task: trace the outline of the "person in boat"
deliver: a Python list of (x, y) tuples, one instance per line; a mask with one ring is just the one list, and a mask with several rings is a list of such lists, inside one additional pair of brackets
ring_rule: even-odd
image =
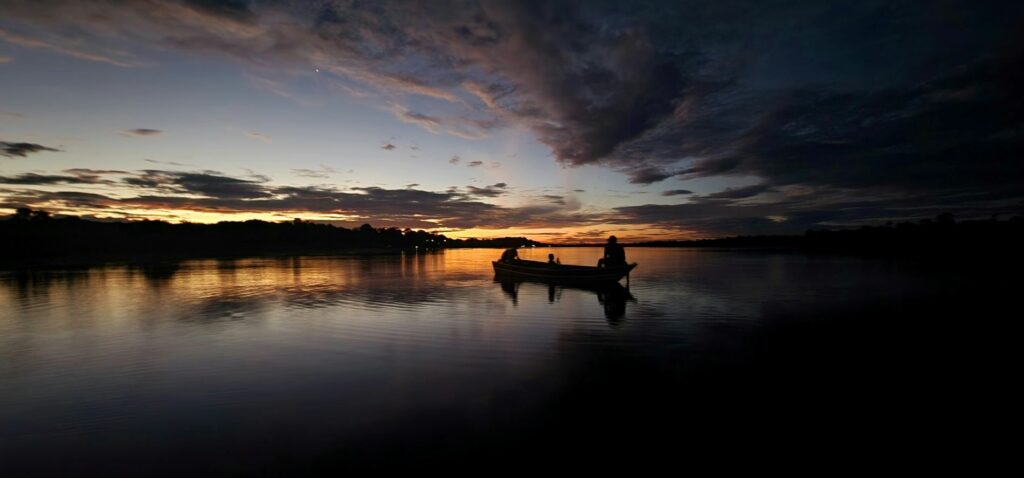
[(514, 247), (506, 249), (503, 253), (501, 257), (500, 262), (506, 262), (504, 263), (514, 262), (519, 260), (517, 249)]
[(604, 249), (604, 256), (598, 262), (598, 267), (613, 267), (626, 266), (626, 262), (624, 250), (622, 246), (618, 244), (616, 236), (613, 235), (608, 238), (608, 241)]
[(548, 264), (552, 264), (552, 265), (556, 264), (560, 264), (560, 260), (555, 257), (553, 253), (549, 253), (548, 256)]

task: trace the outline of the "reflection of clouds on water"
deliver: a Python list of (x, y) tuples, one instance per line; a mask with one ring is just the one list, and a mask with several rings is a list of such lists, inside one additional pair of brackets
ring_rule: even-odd
[[(473, 336), (485, 340), (527, 340), (515, 345), (527, 349), (544, 344), (558, 328), (585, 342), (612, 330), (620, 332), (600, 339), (628, 343), (698, 343), (755, 326), (773, 311), (796, 307), (805, 311), (819, 303), (879, 301), (927, 286), (928, 282), (906, 271), (894, 271), (884, 262), (845, 258), (817, 258), (798, 255), (705, 251), (628, 249), (629, 258), (640, 263), (629, 290), (618, 284), (603, 288), (527, 283), (495, 283), (490, 262), (500, 250), (458, 250), (445, 253), (195, 260), (133, 266), (114, 265), (72, 270), (40, 272), (9, 272), (0, 274), (0, 299), (15, 305), (5, 314), (13, 320), (24, 320), (30, 310), (62, 309), (69, 313), (47, 319), (78, 317), (78, 325), (118, 317), (125, 325), (140, 316), (149, 327), (167, 325), (167, 320), (193, 324), (216, 323), (246, 323), (248, 327), (295, 328), (304, 317), (316, 317), (326, 337), (343, 332), (364, 340), (431, 341), (444, 334), (460, 345)], [(600, 248), (560, 249), (563, 262), (583, 263), (600, 253)], [(523, 251), (543, 255), (546, 251)]]
[[(932, 362), (960, 344), (953, 336), (935, 335), (936, 323), (966, 327), (999, 314), (995, 305), (960, 276), (936, 281), (913, 269), (878, 260), (672, 249), (626, 251), (640, 265), (629, 288), (593, 289), (534, 283), (496, 283), (490, 263), (500, 250), (462, 250), (430, 255), (196, 260), (153, 266), (114, 265), (64, 271), (0, 272), (0, 388), (3, 392), (0, 423), (29, 437), (60, 436), (63, 453), (80, 453), (86, 461), (131, 456), (144, 463), (157, 462), (134, 431), (149, 430), (176, 449), (189, 449), (190, 456), (211, 457), (228, 445), (264, 454), (346, 449), (382, 453), (430, 443), (424, 454), (451, 448), (464, 457), (466, 442), (488, 446), (505, 437), (559, 453), (569, 441), (591, 451), (623, 437), (643, 444), (644, 427), (691, 432), (704, 420), (731, 434), (735, 424), (718, 422), (723, 416), (748, 418), (760, 412), (789, 420), (779, 407), (794, 403), (799, 414), (817, 402), (835, 412), (823, 390), (865, 390), (874, 396), (889, 396), (927, 368), (900, 359), (906, 351)], [(601, 249), (560, 249), (562, 262), (585, 263)], [(110, 453), (96, 452), (95, 436), (110, 437), (118, 445)], [(924, 312), (925, 320), (908, 321), (907, 311)], [(956, 367), (941, 366), (942, 384)], [(873, 388), (875, 378), (888, 374), (891, 381)], [(211, 433), (194, 433), (200, 421)], [(451, 441), (438, 445), (439, 429)], [(267, 444), (268, 435), (288, 438)]]
[(183, 317), (193, 320), (206, 317), (238, 317), (252, 313), (269, 304), (280, 304), (288, 308), (321, 308), (342, 306), (358, 309), (394, 308), (401, 309), (426, 304), (450, 301), (454, 292), (446, 287), (443, 278), (430, 273), (430, 266), (437, 264), (426, 255), (416, 257), (386, 256), (339, 258), (307, 257), (233, 260), (229, 259), (186, 261), (177, 263), (128, 267), (128, 274), (139, 271), (148, 285), (172, 289), (171, 296), (161, 296), (159, 300), (174, 304)]

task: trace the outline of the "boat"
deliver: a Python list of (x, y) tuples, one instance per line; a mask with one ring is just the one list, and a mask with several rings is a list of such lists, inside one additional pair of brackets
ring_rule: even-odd
[(625, 277), (636, 267), (637, 263), (628, 264), (621, 266), (605, 267), (559, 264), (552, 264), (545, 262), (525, 260), (516, 260), (508, 262), (492, 261), (495, 274), (500, 277), (519, 277), (559, 282), (578, 283), (616, 282)]

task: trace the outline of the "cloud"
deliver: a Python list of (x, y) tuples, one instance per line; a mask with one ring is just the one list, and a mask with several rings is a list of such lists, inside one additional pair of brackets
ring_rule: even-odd
[(397, 148), (394, 144), (393, 144), (389, 142), (388, 143), (384, 143), (381, 147), (381, 149), (389, 151), (393, 150)]
[(158, 136), (163, 134), (163, 131), (155, 129), (143, 128), (136, 128), (122, 131), (122, 135), (138, 137)]
[(0, 28), (0, 41), (28, 48), (49, 50), (61, 54), (83, 60), (104, 63), (120, 67), (130, 68), (144, 65), (134, 59), (130, 54), (123, 52), (108, 54), (103, 52), (91, 51), (89, 47), (79, 46), (69, 46), (65, 43), (70, 43), (66, 37), (60, 42), (66, 44), (59, 44), (25, 36)]
[(92, 193), (76, 191), (57, 191), (53, 192), (45, 191), (28, 191), (7, 199), (19, 202), (26, 205), (33, 206), (42, 203), (59, 204), (61, 207), (75, 209), (84, 208), (107, 209), (112, 205), (117, 203), (117, 200), (103, 194)]
[(185, 193), (214, 198), (245, 199), (266, 198), (273, 194), (264, 186), (265, 180), (249, 180), (226, 176), (216, 171), (190, 172), (184, 172), (153, 170), (145, 170), (140, 175), (124, 178), (123, 183), (132, 186), (156, 189), (168, 193)]
[(150, 159), (144, 159), (144, 161), (154, 164), (162, 164), (181, 167), (187, 167), (192, 165), (184, 163), (169, 161), (161, 161)]
[(567, 205), (567, 201), (565, 197), (560, 195), (554, 195), (548, 194), (550, 195), (543, 195), (542, 198), (548, 201), (558, 205), (565, 206)]
[(457, 165), (461, 162), (461, 158), (457, 155), (451, 157), (448, 161), (450, 164)]
[(11, 158), (22, 157), (26, 157), (30, 154), (42, 152), (60, 152), (61, 150), (33, 143), (21, 142), (12, 142), (0, 141), (0, 156)]
[(558, 226), (586, 224), (599, 220), (597, 216), (560, 211), (556, 205), (507, 208), (479, 201), (475, 197), (494, 197), (508, 188), (504, 182), (480, 188), (468, 188), (468, 192), (455, 191), (435, 192), (416, 189), (415, 183), (400, 189), (363, 187), (345, 190), (321, 186), (281, 186), (229, 176), (210, 171), (175, 171), (147, 170), (135, 172), (77, 169), (65, 171), (66, 175), (39, 175), (25, 174), (13, 177), (0, 177), (0, 184), (25, 185), (29, 186), (71, 184), (87, 187), (92, 184), (110, 185), (118, 182), (128, 187), (115, 197), (104, 192), (21, 190), (0, 190), (0, 201), (5, 207), (25, 205), (65, 213), (88, 213), (91, 208), (129, 216), (148, 209), (161, 212), (193, 211), (223, 214), (250, 213), (309, 213), (348, 218), (344, 220), (390, 224), (397, 227), (502, 228), (517, 226)]
[(391, 109), (394, 115), (402, 122), (417, 125), (426, 130), (436, 134), (443, 133), (473, 140), (489, 137), (491, 132), (502, 124), (498, 118), (475, 118), (464, 116), (447, 117), (431, 115), (409, 109), (396, 103)]
[(650, 184), (664, 180), (675, 175), (674, 173), (668, 172), (659, 167), (641, 167), (639, 168), (633, 169), (628, 172), (629, 182), (635, 184)]
[(12, 57), (0, 55), (0, 64), (4, 64), (12, 62), (15, 59)]
[(30, 173), (25, 173), (15, 176), (0, 176), (0, 184), (21, 185), (42, 185), (65, 184), (96, 184), (102, 182), (97, 176), (81, 175), (57, 175)]
[(271, 143), (273, 139), (269, 135), (261, 133), (255, 132), (246, 132), (245, 135), (250, 138), (259, 141), (266, 143)]
[[(583, 208), (574, 198), (555, 194), (542, 195), (526, 207), (503, 207), (479, 200), (501, 196), (510, 189), (506, 183), (437, 192), (417, 189), (414, 183), (399, 189), (363, 187), (344, 190), (326, 186), (280, 186), (267, 181), (228, 176), (214, 171), (176, 171), (156, 170), (130, 171), (75, 168), (52, 174), (27, 173), (0, 177), (0, 184), (15, 186), (49, 186), (70, 185), (97, 190), (74, 191), (19, 189), (0, 189), (0, 203), (5, 207), (29, 206), (62, 213), (81, 214), (94, 210), (127, 217), (149, 210), (160, 216), (186, 211), (226, 214), (253, 213), (289, 215), (303, 213), (314, 214), (339, 223), (366, 222), (404, 227), (461, 229), (522, 227), (527, 228), (594, 227), (602, 224), (653, 227), (683, 235), (703, 237), (737, 234), (795, 233), (814, 227), (858, 224), (864, 216), (904, 221), (910, 213), (932, 215), (946, 211), (950, 203), (941, 201), (926, 209), (914, 209), (919, 198), (860, 198), (855, 192), (801, 191), (798, 195), (784, 188), (773, 191), (774, 202), (747, 202), (755, 187), (737, 188), (694, 198), (684, 204), (627, 206), (605, 211)], [(968, 214), (992, 210), (985, 206), (997, 197), (971, 197), (974, 208)], [(1010, 198), (998, 212), (1012, 212), (1017, 203)], [(115, 197), (105, 191), (123, 184)]]
[(772, 187), (767, 185), (760, 184), (756, 185), (753, 185), (735, 188), (730, 187), (725, 190), (707, 195), (706, 198), (717, 199), (739, 199), (752, 197), (767, 192), (773, 191)]
[(330, 167), (321, 164), (318, 169), (306, 169), (300, 168), (291, 170), (293, 174), (301, 177), (314, 178), (328, 178), (337, 171)]
[(466, 165), (469, 167), (478, 167), (483, 165), (484, 163), (483, 161), (475, 160), (476, 161), (471, 161)]
[(467, 186), (467, 194), (471, 196), (490, 197), (497, 197), (507, 193), (507, 183), (500, 182), (495, 184), (483, 187)]
[[(597, 165), (623, 173), (635, 184), (711, 178), (719, 182), (753, 178), (777, 192), (805, 188), (821, 192), (803, 200), (820, 212), (835, 205), (820, 198), (835, 195), (870, 197), (923, 212), (937, 204), (965, 210), (1004, 210), (1005, 201), (1023, 201), (1024, 110), (1019, 102), (1024, 59), (1019, 22), (1024, 10), (1020, 2), (946, 2), (942, 9), (868, 1), (827, 6), (810, 0), (790, 2), (648, 1), (627, 5), (615, 2), (228, 2), (130, 2), (113, 9), (101, 2), (8, 0), (4, 19), (29, 31), (52, 31), (43, 41), (4, 30), (4, 40), (72, 55), (107, 51), (95, 45), (142, 44), (226, 57), (255, 68), (305, 72), (315, 64), (325, 77), (373, 92), (403, 120), (435, 132), (473, 138), (507, 126), (529, 130), (564, 166)], [(756, 217), (787, 216), (786, 227), (813, 215), (788, 215), (790, 205), (778, 203)], [(887, 208), (856, 208), (865, 220), (895, 213)], [(727, 200), (722, 215), (749, 213), (745, 206)], [(710, 204), (738, 191), (691, 200)], [(950, 31), (947, 18), (955, 14), (959, 27)], [(745, 222), (760, 228), (760, 218)], [(116, 62), (131, 58), (109, 54)]]
[(404, 122), (418, 125), (429, 131), (436, 133), (441, 131), (443, 122), (440, 118), (413, 111), (411, 111), (400, 106), (396, 106), (395, 114), (400, 120)]
[(693, 192), (689, 190), (683, 189), (677, 189), (673, 190), (667, 190), (662, 192), (662, 196), (667, 196), (688, 195), (693, 194)]

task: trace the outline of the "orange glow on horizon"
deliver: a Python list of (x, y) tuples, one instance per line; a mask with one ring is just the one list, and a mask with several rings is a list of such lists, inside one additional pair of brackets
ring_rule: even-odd
[[(699, 239), (704, 237), (697, 232), (665, 228), (652, 225), (639, 225), (596, 224), (582, 226), (560, 227), (522, 227), (454, 229), (441, 226), (432, 228), (411, 228), (441, 234), (454, 239), (520, 237), (547, 244), (604, 243), (609, 235), (616, 235), (620, 241), (628, 242)], [(298, 219), (309, 222), (334, 224), (341, 227), (354, 228), (366, 223), (376, 227), (406, 227), (381, 220), (339, 215), (312, 214), (307, 212), (235, 212), (227, 213), (178, 209), (140, 209), (130, 208), (114, 210), (97, 208), (76, 208), (74, 213), (61, 211), (62, 208), (47, 208), (50, 212), (58, 215), (81, 216), (103, 220), (121, 220), (126, 221), (149, 220), (163, 221), (176, 224), (185, 223), (214, 224), (220, 222), (242, 222), (250, 220), (258, 220), (270, 222), (288, 222)], [(0, 214), (14, 214), (16, 210), (0, 208)]]

